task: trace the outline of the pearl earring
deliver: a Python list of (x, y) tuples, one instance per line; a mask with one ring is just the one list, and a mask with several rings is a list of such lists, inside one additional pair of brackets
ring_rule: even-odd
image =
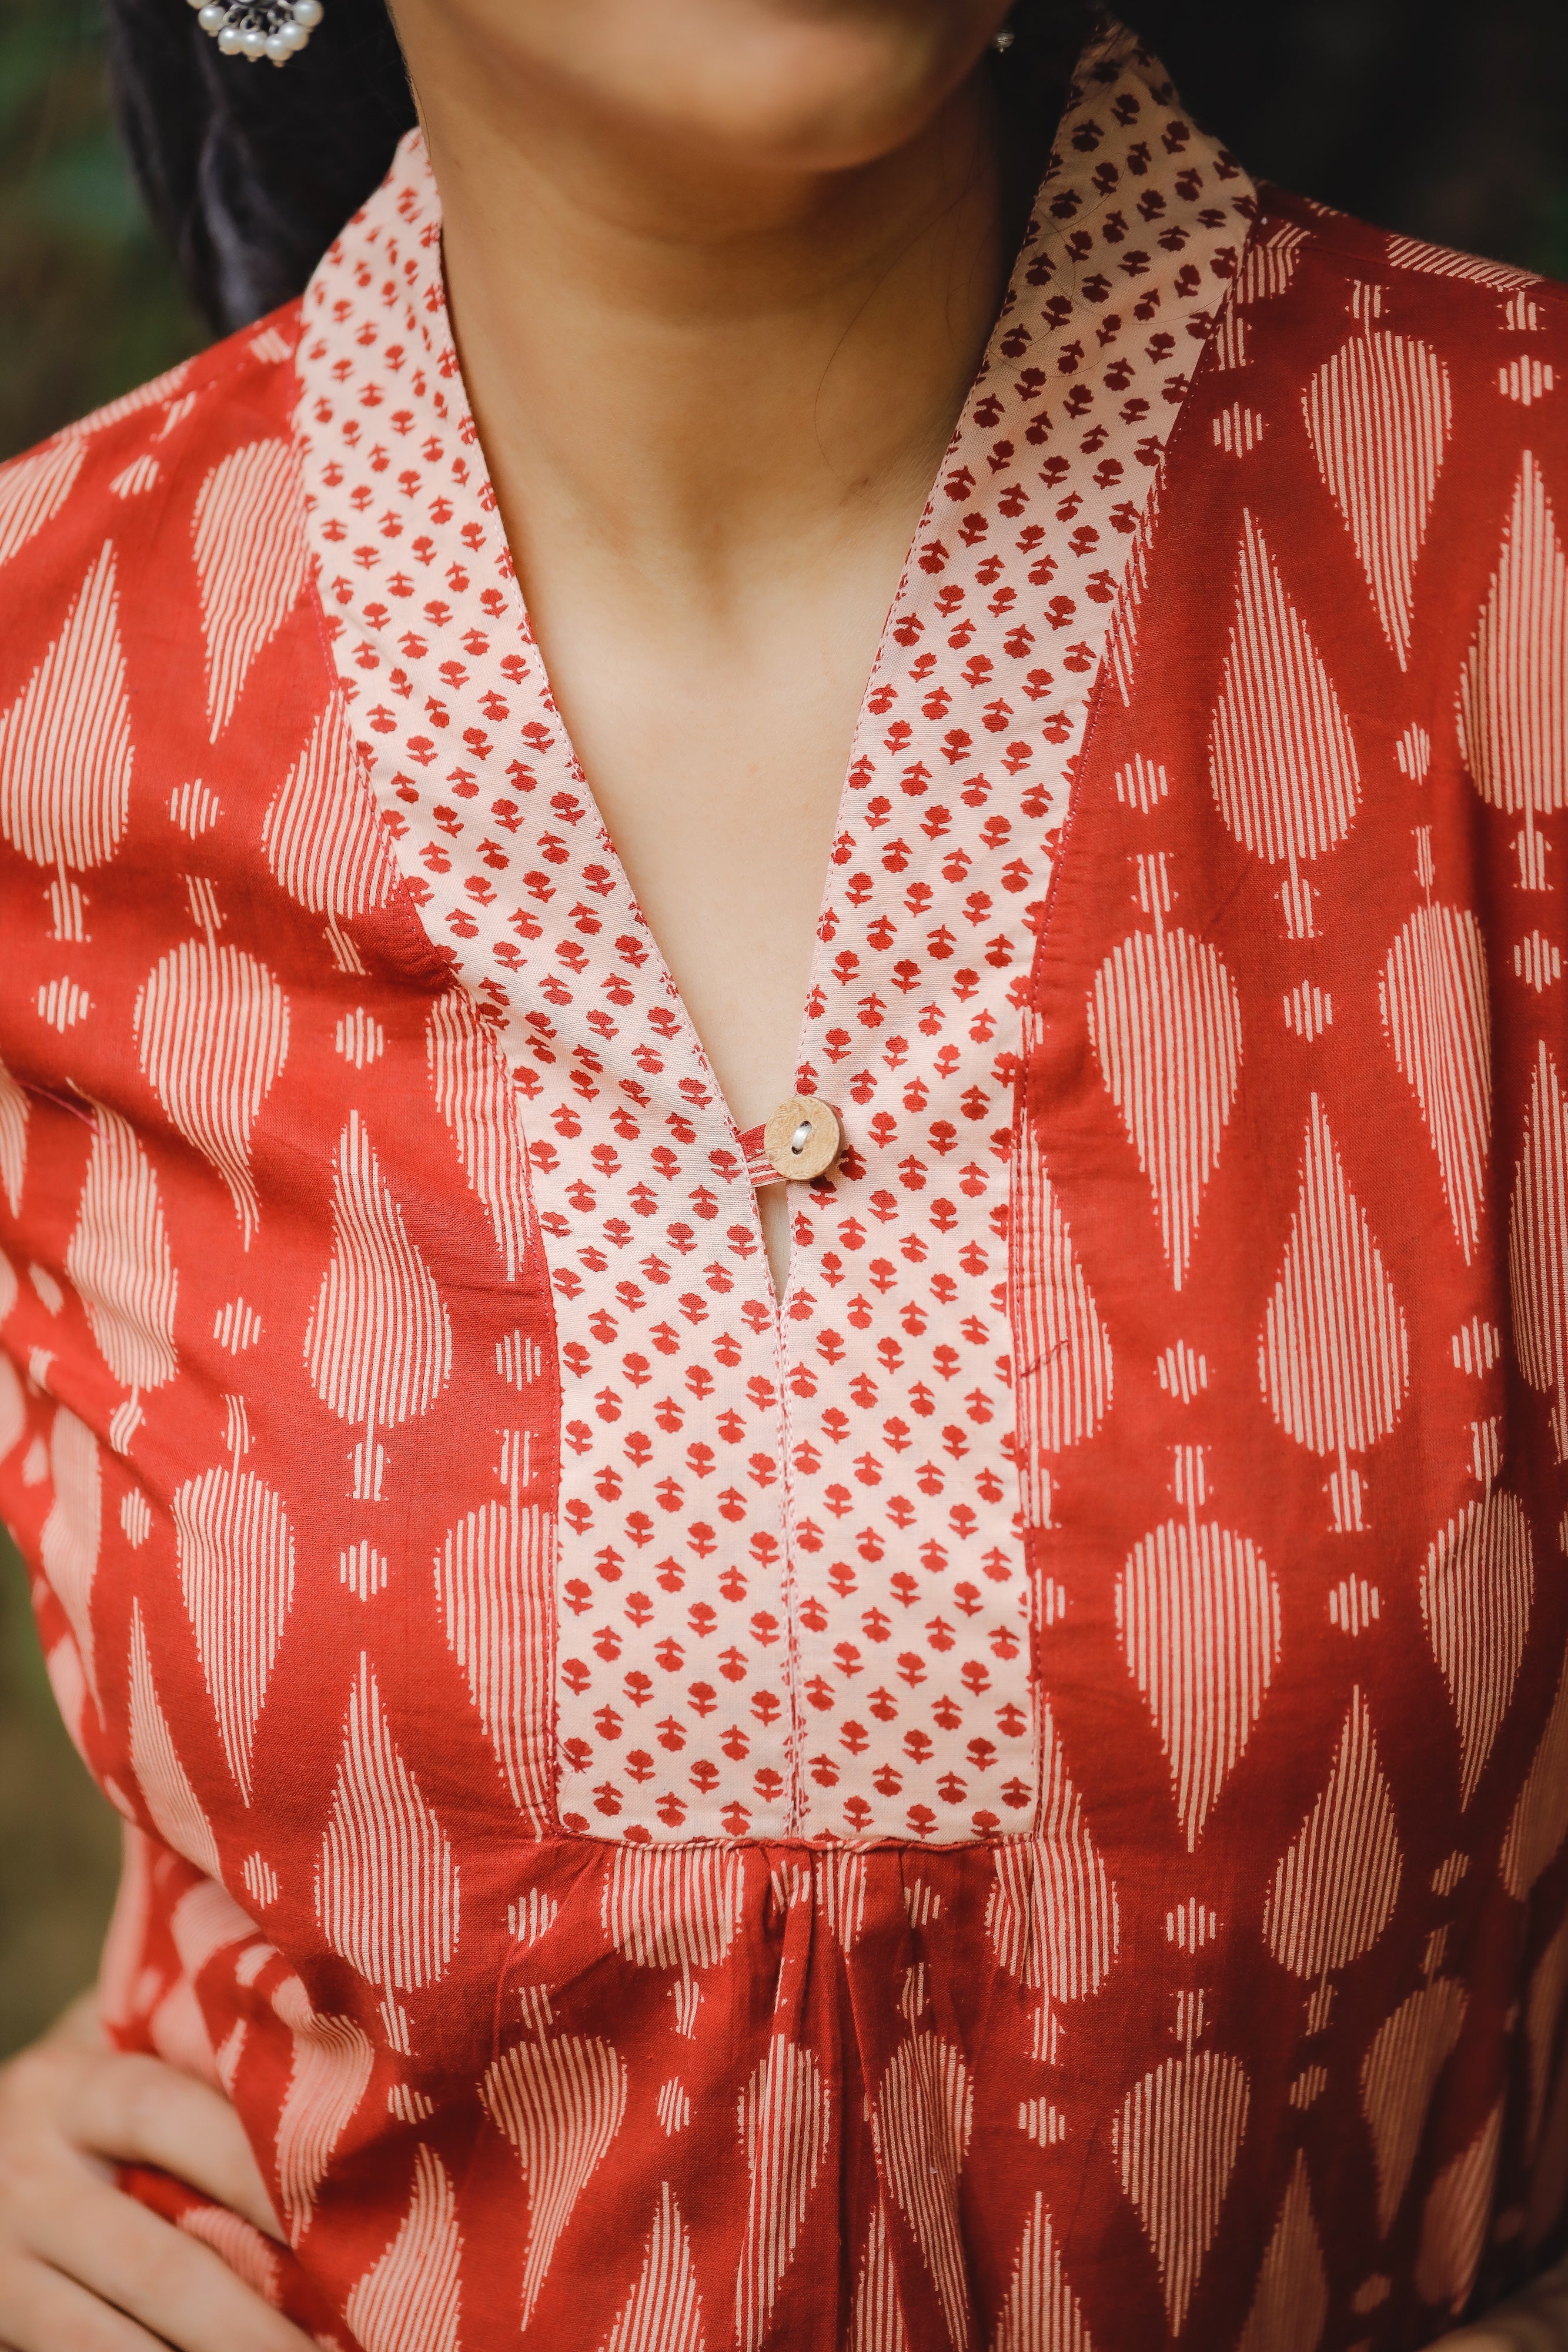
[(304, 47), (323, 16), (322, 0), (190, 0), (203, 30), (214, 38), (224, 55), (243, 57), (251, 63), (265, 58), (279, 67)]

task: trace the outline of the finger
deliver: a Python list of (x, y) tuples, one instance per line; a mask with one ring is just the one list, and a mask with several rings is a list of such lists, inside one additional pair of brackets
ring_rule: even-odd
[(134, 2320), (110, 2306), (68, 2278), (40, 2263), (12, 2258), (0, 2273), (0, 2327), (4, 2332), (4, 2352), (60, 2352), (68, 2345), (73, 2352), (163, 2352), (157, 2340)]
[(44, 2038), (47, 2044), (57, 2044), (78, 2050), (105, 2052), (111, 2047), (102, 2024), (96, 1990), (89, 1989), (60, 2012)]
[(43, 2261), (183, 2352), (312, 2352), (308, 2339), (231, 2271), (219, 2255), (118, 2191), (91, 2183), (68, 2212), (56, 2198), (36, 2207), (28, 2216), (28, 2245)]
[(253, 2153), (235, 2110), (216, 2091), (153, 2058), (127, 2054), (82, 2071), (62, 2114), (59, 2127), (73, 2143), (98, 2155), (155, 2166), (239, 2214), (280, 2243), (284, 2236)]

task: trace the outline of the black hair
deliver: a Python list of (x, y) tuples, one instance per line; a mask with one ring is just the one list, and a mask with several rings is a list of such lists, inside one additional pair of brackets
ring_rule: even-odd
[(384, 0), (328, 0), (328, 18), (312, 43), (280, 69), (222, 55), (181, 0), (107, 0), (110, 88), (137, 184), (200, 309), (219, 332), (243, 326), (299, 293), (335, 235), (385, 175), (398, 141), (416, 120), (412, 94)]
[[(416, 121), (413, 99), (385, 0), (327, 0), (328, 17), (311, 45), (280, 70), (223, 56), (179, 0), (104, 0), (109, 24), (110, 72), (118, 117), (138, 183), (201, 310), (219, 332), (241, 327), (299, 293), (335, 235), (385, 175), (399, 139)], [(1014, 44), (989, 62), (1005, 124), (1018, 126), (1019, 143), (1032, 146), (1040, 135), (1041, 117), (1059, 99), (1094, 12), (1091, 0), (1018, 0), (1009, 21)]]

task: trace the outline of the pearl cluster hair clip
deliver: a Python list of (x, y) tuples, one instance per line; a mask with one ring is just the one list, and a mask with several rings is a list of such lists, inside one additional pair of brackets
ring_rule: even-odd
[(254, 63), (265, 58), (280, 67), (307, 45), (313, 28), (320, 23), (323, 14), (322, 0), (190, 0), (203, 30), (214, 38), (223, 54), (242, 57)]

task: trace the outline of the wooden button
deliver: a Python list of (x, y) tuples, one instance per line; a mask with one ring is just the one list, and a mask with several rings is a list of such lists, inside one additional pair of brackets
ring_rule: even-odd
[(780, 1104), (765, 1123), (763, 1147), (767, 1159), (779, 1176), (793, 1181), (808, 1181), (826, 1172), (837, 1159), (843, 1139), (836, 1112), (818, 1098), (794, 1097)]

